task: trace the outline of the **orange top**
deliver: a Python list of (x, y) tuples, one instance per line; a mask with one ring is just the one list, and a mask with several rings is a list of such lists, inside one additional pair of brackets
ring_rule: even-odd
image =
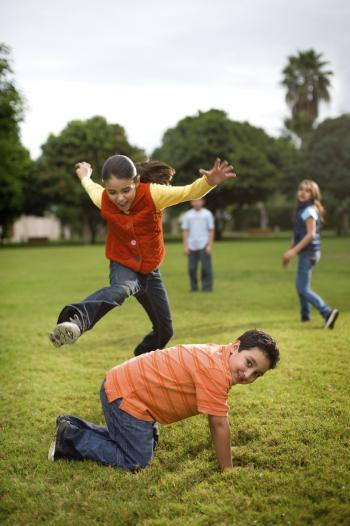
[(146, 274), (158, 268), (164, 256), (164, 245), (162, 229), (162, 212), (156, 210), (151, 194), (149, 183), (140, 183), (137, 187), (134, 201), (128, 214), (123, 213), (109, 198), (104, 189), (102, 196), (101, 215), (107, 221), (108, 229), (106, 244), (106, 257), (110, 260), (117, 262), (139, 273)]
[(228, 412), (227, 400), (229, 390), (232, 384), (232, 377), (229, 366), (229, 357), (233, 350), (231, 345), (201, 344), (181, 345), (140, 355), (125, 362), (106, 373), (105, 389), (108, 401), (112, 402), (119, 398), (123, 398), (120, 408), (131, 415), (141, 420), (148, 421), (155, 421), (166, 424), (178, 421), (200, 413), (218, 416), (227, 416)]

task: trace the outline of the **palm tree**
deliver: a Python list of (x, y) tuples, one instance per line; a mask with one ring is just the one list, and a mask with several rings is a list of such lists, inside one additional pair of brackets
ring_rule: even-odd
[(281, 84), (287, 88), (286, 101), (291, 110), (291, 118), (285, 120), (285, 126), (290, 130), (296, 133), (302, 140), (311, 129), (318, 116), (320, 101), (329, 102), (330, 98), (329, 89), (331, 85), (330, 78), (334, 73), (331, 71), (325, 71), (324, 68), (329, 62), (322, 60), (322, 53), (317, 54), (313, 49), (305, 51), (299, 51), (297, 55), (288, 57), (288, 64), (283, 70), (283, 79)]

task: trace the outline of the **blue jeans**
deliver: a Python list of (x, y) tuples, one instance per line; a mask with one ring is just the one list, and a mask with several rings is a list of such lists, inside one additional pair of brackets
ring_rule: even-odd
[(310, 304), (314, 306), (320, 313), (324, 319), (327, 319), (332, 309), (326, 304), (322, 298), (310, 289), (311, 282), (312, 268), (320, 260), (320, 252), (309, 252), (305, 251), (298, 254), (298, 263), (296, 279), (296, 287), (299, 297), (301, 309), (301, 320), (306, 321), (310, 319)]
[(201, 265), (201, 270), (202, 290), (208, 292), (212, 290), (213, 286), (213, 275), (211, 259), (211, 255), (207, 255), (205, 248), (198, 250), (190, 250), (188, 257), (188, 268), (190, 279), (191, 290), (193, 291), (198, 290), (198, 268), (199, 262)]
[(130, 415), (119, 408), (122, 399), (109, 403), (106, 396), (103, 381), (100, 393), (102, 406), (107, 427), (99, 426), (70, 415), (66, 417), (69, 422), (69, 426), (65, 428), (58, 447), (61, 457), (71, 460), (82, 460), (89, 459), (105, 465), (122, 468), (133, 471), (146, 467), (152, 459), (157, 434), (156, 423), (151, 421), (142, 421)]
[(172, 319), (166, 290), (162, 281), (159, 268), (148, 274), (140, 274), (114, 261), (110, 261), (110, 285), (95, 292), (79, 303), (66, 305), (58, 316), (58, 323), (69, 321), (74, 315), (78, 315), (78, 322), (82, 333), (89, 330), (108, 312), (115, 307), (121, 306), (128, 297), (135, 296), (146, 312), (152, 324), (152, 329), (135, 348), (134, 354), (138, 355), (165, 347), (173, 334)]

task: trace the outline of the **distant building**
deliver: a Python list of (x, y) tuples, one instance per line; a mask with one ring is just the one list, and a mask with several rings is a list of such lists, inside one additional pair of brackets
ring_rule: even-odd
[(38, 242), (53, 241), (63, 239), (69, 239), (71, 236), (70, 230), (67, 226), (63, 228), (60, 222), (56, 217), (52, 216), (39, 217), (33, 216), (21, 216), (13, 225), (12, 230), (11, 241), (16, 242)]

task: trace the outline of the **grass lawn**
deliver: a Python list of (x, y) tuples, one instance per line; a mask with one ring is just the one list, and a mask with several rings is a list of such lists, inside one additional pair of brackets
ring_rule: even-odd
[(321, 318), (314, 310), (310, 324), (300, 324), (294, 283), (295, 262), (286, 270), (280, 267), (281, 254), (289, 243), (283, 240), (217, 242), (214, 255), (215, 291), (211, 294), (189, 293), (185, 259), (180, 244), (169, 244), (162, 270), (173, 312), (175, 333), (172, 343), (214, 342), (227, 344), (249, 328), (258, 327), (270, 332), (279, 342), (282, 358), (278, 368), (251, 386), (237, 386), (231, 390), (230, 405), (234, 466), (232, 472), (220, 473), (213, 454), (205, 415), (161, 428), (161, 438), (155, 459), (145, 471), (134, 474), (88, 462), (47, 462), (47, 451), (55, 429), (55, 416), (66, 413), (75, 414), (97, 423), (103, 423), (98, 390), (105, 371), (131, 356), (134, 346), (149, 328), (149, 323), (137, 302), (132, 298), (120, 309), (112, 312), (74, 345), (53, 351), (46, 335), (54, 325), (60, 308), (66, 303), (79, 300), (107, 283), (108, 269), (101, 246), (1, 249), (0, 254), (1, 305), (0, 312), (1, 334), (1, 523), (8, 526), (73, 525), (211, 526), (286, 525), (348, 526), (350, 522), (350, 308), (350, 239), (326, 239), (323, 244), (323, 256), (313, 275), (314, 289), (342, 312), (334, 330), (324, 330)]

